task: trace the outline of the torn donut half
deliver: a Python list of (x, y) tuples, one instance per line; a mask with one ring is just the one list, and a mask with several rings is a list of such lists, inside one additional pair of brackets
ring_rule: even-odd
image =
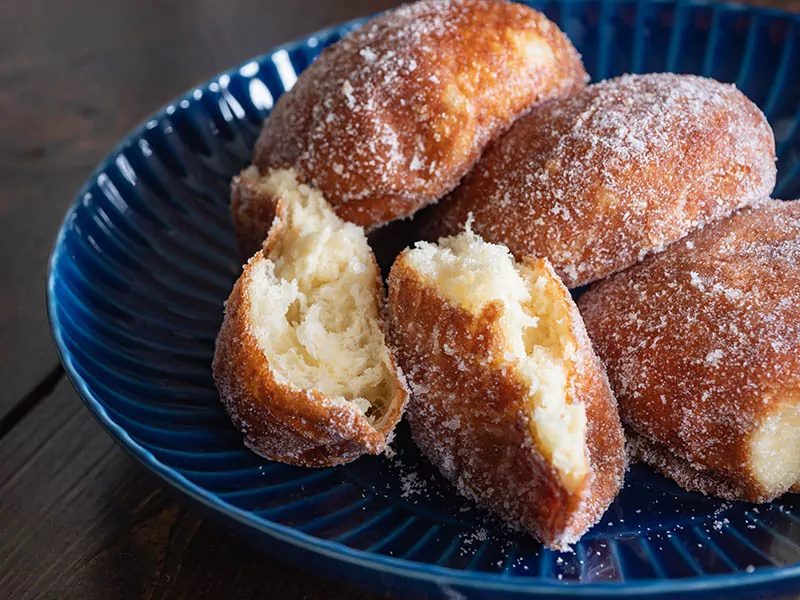
[(362, 228), (339, 219), (319, 192), (299, 183), (293, 170), (276, 170), (263, 177), (253, 167), (242, 174), (235, 186), (239, 194), (271, 199), (274, 222), (264, 246), (246, 264), (227, 301), (223, 323), (218, 336), (213, 366), (214, 378), (222, 401), (235, 425), (243, 432), (246, 446), (266, 458), (302, 466), (328, 466), (346, 463), (365, 453), (380, 454), (400, 418), (408, 395), (403, 378), (386, 343), (382, 315), (384, 288), (377, 265)]
[(407, 375), (412, 392), (407, 415), (415, 441), (431, 462), (464, 494), (532, 534), (550, 548), (566, 549), (600, 518), (622, 486), (626, 464), (623, 434), (614, 397), (601, 364), (592, 349), (581, 318), (568, 291), (546, 260), (529, 259), (517, 264), (506, 247), (485, 242), (468, 228), (460, 235), (440, 239), (438, 245), (422, 242), (398, 256), (389, 276), (390, 333), (399, 364)]
[(597, 352), (605, 363), (628, 434), (632, 459), (647, 463), (686, 489), (730, 500), (766, 503), (800, 486), (800, 202), (765, 199), (697, 232), (631, 268), (593, 285), (578, 301)]

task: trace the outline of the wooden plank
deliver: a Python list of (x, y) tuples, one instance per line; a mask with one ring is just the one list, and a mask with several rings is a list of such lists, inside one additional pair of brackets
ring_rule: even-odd
[(85, 409), (68, 382), (62, 381), (48, 400), (39, 404), (0, 444), (0, 595), (9, 600), (25, 600), (38, 597), (87, 600), (173, 598), (289, 598), (366, 600), (375, 596), (331, 583), (288, 566), (253, 549), (176, 502), (157, 480), (115, 445)]
[(33, 1), (0, 3), (0, 22), (7, 24), (0, 41), (0, 163), (0, 216), (4, 229), (0, 241), (0, 381), (0, 419), (58, 364), (50, 341), (45, 308), (45, 276), (47, 259), (58, 227), (75, 191), (107, 152), (140, 120), (176, 95), (219, 72), (283, 42), (335, 23), (374, 12), (399, 2), (391, 0), (359, 0), (351, 2), (332, 0), (294, 0), (287, 2), (256, 0), (209, 1), (111, 2), (101, 0), (44, 3)]

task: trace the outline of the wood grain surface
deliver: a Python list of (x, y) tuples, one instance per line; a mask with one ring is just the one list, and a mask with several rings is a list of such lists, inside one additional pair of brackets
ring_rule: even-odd
[(172, 98), (217, 73), (281, 43), (339, 22), (381, 10), (398, 3), (391, 0), (239, 0), (231, 1), (209, 0), (71, 0), (67, 2), (27, 0), (0, 3), (0, 23), (4, 24), (0, 45), (0, 175), (4, 192), (0, 198), (0, 218), (5, 226), (0, 242), (0, 379), (6, 383), (0, 391), (0, 419), (59, 362), (51, 346), (45, 307), (45, 267), (58, 226), (76, 190), (105, 155), (131, 128)]
[[(45, 307), (45, 277), (48, 258), (60, 220), (79, 185), (115, 143), (147, 115), (187, 88), (278, 44), (332, 24), (399, 4), (392, 0), (132, 0), (8, 1), (0, 3), (0, 115), (0, 218), (4, 227), (0, 242), (0, 420), (0, 599), (96, 599), (251, 598), (364, 599), (377, 597), (307, 574), (254, 550), (184, 506), (110, 440), (84, 408), (64, 376), (50, 340)], [(800, 0), (752, 0), (753, 4), (800, 11)]]
[(357, 600), (378, 597), (337, 585), (335, 594), (326, 583), (253, 550), (181, 505), (107, 436), (84, 409), (68, 382), (63, 380), (45, 402), (39, 402), (22, 423), (0, 441), (0, 595), (7, 600), (38, 598), (100, 600), (115, 598), (148, 599), (161, 598), (346, 598)]

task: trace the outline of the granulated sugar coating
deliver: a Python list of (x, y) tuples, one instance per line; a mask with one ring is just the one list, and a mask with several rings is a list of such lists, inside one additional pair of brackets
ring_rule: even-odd
[(548, 258), (568, 287), (576, 287), (621, 270), (710, 221), (714, 221), (751, 202), (768, 196), (774, 187), (776, 172), (773, 134), (761, 111), (734, 87), (696, 76), (667, 74), (624, 76), (592, 85), (571, 98), (547, 102), (518, 121), (507, 134), (495, 143), (461, 184), (449, 197), (425, 215), (424, 235), (430, 240), (459, 231), (471, 211), (474, 217), (473, 229), (488, 241), (506, 244), (517, 257), (528, 255)]
[(216, 342), (212, 371), (220, 399), (250, 449), (267, 458), (295, 465), (319, 467), (346, 464), (364, 453), (381, 454), (401, 417), (408, 394), (403, 375), (397, 368), (385, 338), (382, 311), (384, 290), (377, 264), (362, 229), (337, 217), (320, 193), (298, 182), (294, 172), (275, 170), (263, 178), (251, 167), (235, 180), (235, 190), (254, 201), (267, 197), (275, 200), (273, 225), (263, 248), (248, 261), (225, 304), (225, 314)]
[(744, 209), (727, 220), (709, 226), (634, 267), (597, 284), (582, 296), (578, 303), (596, 350), (606, 364), (611, 384), (617, 395), (622, 419), (630, 428), (629, 440), (634, 455), (672, 477), (684, 488), (732, 499), (766, 501), (787, 491), (800, 477), (800, 203), (769, 200)]
[[(505, 248), (484, 242), (468, 231), (435, 245), (422, 243), (398, 256), (389, 276), (390, 335), (399, 365), (407, 376), (412, 393), (407, 414), (414, 441), (425, 456), (464, 495), (541, 540), (548, 548), (567, 549), (598, 521), (621, 487), (626, 465), (622, 430), (611, 390), (568, 291), (544, 259), (517, 264)], [(410, 494), (415, 482), (404, 481)]]
[(517, 3), (480, 0), (425, 0), (387, 12), (325, 50), (313, 64), (300, 75), (294, 88), (279, 99), (256, 144), (254, 162), (261, 169), (293, 166), (308, 183), (320, 189), (342, 217), (370, 228), (408, 214), (448, 193), (474, 163), (486, 145), (536, 102), (573, 93), (584, 85), (587, 77), (577, 52), (558, 27), (536, 11)]

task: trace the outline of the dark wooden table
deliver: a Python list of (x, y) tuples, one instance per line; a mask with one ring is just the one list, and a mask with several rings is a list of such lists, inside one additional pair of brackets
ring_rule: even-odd
[[(0, 356), (0, 457), (0, 598), (108, 599), (113, 598), (262, 598), (355, 599), (376, 597), (319, 578), (264, 556), (179, 504), (159, 482), (119, 449), (92, 419), (65, 378), (50, 340), (45, 308), (45, 266), (59, 224), (75, 190), (109, 149), (148, 113), (191, 86), (277, 44), (337, 22), (397, 5), (393, 0), (79, 0), (68, 1), (8, 0), (0, 4), (0, 185)], [(757, 2), (800, 11), (800, 0), (761, 0)]]

